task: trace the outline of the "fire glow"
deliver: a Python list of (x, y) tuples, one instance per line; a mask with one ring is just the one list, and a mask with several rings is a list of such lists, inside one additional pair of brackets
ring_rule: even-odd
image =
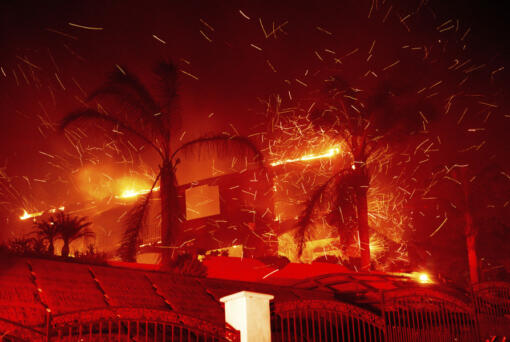
[[(131, 189), (125, 189), (120, 195), (116, 195), (115, 198), (120, 199), (127, 199), (136, 197), (140, 195), (144, 195), (149, 193), (150, 191), (150, 189), (135, 190)], [(156, 187), (152, 190), (155, 191), (159, 191), (160, 187)]]
[(63, 207), (55, 208), (45, 211), (41, 211), (37, 212), (29, 213), (25, 210), (23, 210), (23, 215), (19, 216), (20, 220), (26, 220), (30, 218), (33, 218), (41, 216), (45, 213), (47, 212), (50, 213), (54, 213), (58, 210), (61, 211), (65, 210), (65, 207), (61, 206)]
[[(279, 160), (271, 163), (270, 165), (273, 167), (286, 164), (303, 161), (307, 161), (319, 159), (330, 158), (334, 157), (340, 153), (340, 147), (334, 147), (329, 149), (325, 152), (318, 154), (310, 154), (304, 155), (298, 158), (292, 159)], [(129, 186), (129, 187), (121, 191), (119, 195), (113, 196), (117, 199), (132, 199), (142, 195), (148, 194), (152, 190), (145, 188), (136, 190), (134, 186)], [(20, 220), (27, 220), (27, 219), (41, 216), (47, 211), (28, 213), (25, 209), (23, 215), (19, 216)], [(160, 186), (153, 188), (153, 191), (160, 191)], [(46, 212), (54, 213), (57, 209), (51, 209)], [(61, 207), (57, 210), (64, 210), (64, 207)]]

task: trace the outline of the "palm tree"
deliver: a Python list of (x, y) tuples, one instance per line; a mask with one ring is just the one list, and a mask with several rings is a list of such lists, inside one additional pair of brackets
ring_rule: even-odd
[(89, 229), (91, 222), (87, 221), (87, 217), (80, 217), (76, 216), (72, 217), (72, 216), (59, 211), (55, 218), (51, 217), (49, 222), (54, 224), (58, 237), (62, 239), (64, 244), (61, 251), (61, 255), (65, 257), (69, 256), (70, 249), (69, 247), (72, 242), (78, 239), (85, 237), (94, 237), (96, 234)]
[(337, 227), (339, 234), (347, 229), (359, 233), (359, 246), (361, 258), (361, 270), (369, 271), (371, 263), (367, 195), (372, 177), (370, 163), (389, 145), (403, 138), (407, 135), (418, 131), (420, 127), (420, 119), (416, 114), (423, 111), (427, 113), (429, 120), (435, 116), (435, 111), (425, 99), (425, 94), (416, 94), (414, 85), (400, 76), (383, 76), (365, 88), (364, 92), (354, 85), (361, 80), (354, 75), (345, 75), (345, 79), (339, 76), (329, 77), (327, 89), (314, 99), (316, 110), (311, 113), (311, 119), (318, 131), (322, 131), (339, 144), (346, 146), (350, 156), (350, 162), (346, 166), (345, 161), (338, 161), (332, 176), (322, 185), (318, 187), (308, 201), (298, 223), (298, 238), (299, 252), (301, 253), (305, 239), (305, 233), (312, 222), (317, 208), (325, 198), (334, 203), (327, 219)]
[[(492, 228), (486, 224), (495, 218), (502, 220), (509, 219), (505, 205), (510, 187), (510, 183), (506, 177), (503, 169), (494, 163), (489, 163), (478, 170), (476, 166), (470, 166), (470, 164), (457, 164), (440, 173), (441, 177), (436, 185), (437, 197), (447, 216), (450, 226), (462, 227), (462, 234), (465, 238), (470, 281), (473, 285), (480, 281), (479, 269), (478, 245), (477, 241), (482, 228), (488, 231)], [(434, 231), (432, 235), (438, 233)]]
[(54, 242), (58, 237), (59, 233), (57, 225), (55, 224), (55, 220), (52, 215), (48, 220), (41, 221), (37, 221), (34, 225), (35, 229), (32, 233), (37, 235), (42, 241), (47, 241), (48, 245), (48, 253), (53, 256), (54, 254)]
[[(459, 265), (466, 267), (471, 285), (480, 282), (479, 262), (486, 252), (479, 242), (479, 236), (486, 238), (492, 234), (496, 222), (503, 226), (510, 222), (510, 217), (507, 208), (510, 185), (508, 175), (507, 154), (504, 150), (500, 152), (499, 148), (507, 135), (507, 127), (503, 113), (491, 107), (487, 107), (484, 103), (498, 103), (493, 94), (480, 92), (476, 97), (469, 92), (459, 92), (449, 106), (449, 113), (441, 118), (431, 130), (440, 142), (434, 152), (427, 153), (428, 166), (421, 170), (422, 175), (416, 175), (418, 179), (425, 179), (423, 201), (416, 206), (420, 210), (421, 226), (413, 234), (424, 250), (437, 250), (428, 259), (438, 258), (435, 262), (442, 267), (456, 263), (452, 269), (459, 270)], [(446, 246), (459, 239), (464, 240), (466, 245), (448, 248)], [(496, 245), (489, 245), (493, 249), (498, 249)]]
[[(160, 158), (159, 172), (149, 193), (132, 209), (128, 219), (123, 241), (120, 251), (121, 255), (125, 260), (134, 261), (138, 243), (138, 236), (145, 222), (148, 207), (150, 203), (154, 188), (159, 180), (160, 185), (161, 223), (162, 247), (170, 247), (175, 241), (183, 211), (180, 207), (177, 190), (176, 168), (180, 161), (179, 155), (188, 153), (199, 153), (203, 148), (226, 152), (231, 151), (242, 153), (251, 152), (260, 163), (262, 161), (261, 154), (249, 139), (239, 136), (217, 135), (201, 137), (179, 145), (173, 145), (174, 137), (179, 137), (178, 130), (180, 123), (180, 117), (176, 107), (177, 91), (177, 70), (173, 63), (167, 62), (160, 62), (154, 70), (161, 92), (156, 96), (150, 93), (138, 78), (124, 67), (118, 67), (109, 77), (108, 81), (102, 86), (90, 94), (88, 100), (103, 98), (112, 100), (122, 108), (126, 109), (125, 114), (109, 114), (89, 108), (79, 110), (69, 114), (62, 120), (61, 125), (62, 129), (79, 120), (86, 119), (108, 122), (129, 134), (139, 139), (154, 150)], [(162, 262), (167, 266), (170, 262), (170, 253), (168, 248), (164, 248)]]

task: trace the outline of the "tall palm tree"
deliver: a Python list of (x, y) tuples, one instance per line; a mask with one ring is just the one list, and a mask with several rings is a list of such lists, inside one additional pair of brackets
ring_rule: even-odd
[(37, 221), (34, 225), (35, 229), (32, 233), (37, 235), (42, 241), (46, 241), (48, 244), (48, 253), (53, 256), (54, 254), (54, 241), (58, 238), (59, 234), (58, 228), (55, 223), (55, 219), (52, 215), (48, 220), (41, 221)]
[[(426, 112), (430, 120), (435, 114), (434, 108), (425, 100), (425, 94), (416, 95), (415, 86), (411, 86), (410, 81), (399, 77), (383, 75), (372, 84), (367, 84), (354, 75), (337, 76), (329, 77), (326, 89), (314, 99), (315, 111), (311, 113), (311, 118), (317, 129), (324, 132), (333, 140), (346, 146), (349, 153), (351, 162), (347, 166), (343, 160), (338, 161), (332, 176), (322, 185), (318, 187), (308, 201), (298, 223), (298, 241), (300, 254), (304, 245), (306, 231), (312, 222), (318, 205), (327, 197), (334, 205), (328, 216), (329, 220), (338, 228), (339, 234), (347, 229), (357, 231), (359, 238), (359, 246), (361, 258), (361, 269), (368, 272), (371, 262), (367, 195), (372, 177), (369, 167), (373, 157), (377, 156), (391, 144), (408, 134), (418, 131), (421, 123), (417, 113)], [(363, 91), (361, 85), (355, 86), (359, 83), (365, 86)]]
[[(486, 224), (496, 217), (502, 221), (509, 218), (505, 205), (508, 201), (507, 196), (510, 190), (510, 183), (503, 170), (498, 164), (491, 162), (480, 168), (472, 164), (458, 164), (446, 169), (438, 174), (439, 178), (436, 184), (435, 194), (441, 207), (445, 212), (445, 225), (436, 229), (463, 229), (461, 234), (465, 237), (470, 283), (475, 284), (480, 282), (478, 248), (478, 237), (482, 229), (491, 230)], [(438, 231), (434, 231), (431, 235), (435, 235)], [(478, 164), (485, 164), (480, 160)]]
[(72, 242), (78, 239), (85, 237), (94, 237), (96, 234), (89, 229), (91, 222), (87, 221), (87, 217), (80, 217), (76, 216), (72, 217), (71, 215), (60, 212), (55, 217), (50, 218), (50, 222), (55, 226), (58, 236), (62, 239), (64, 244), (61, 251), (61, 255), (65, 257), (69, 256), (70, 249), (69, 247)]
[[(424, 191), (423, 198), (417, 201), (415, 208), (419, 208), (414, 231), (410, 237), (418, 243), (422, 250), (435, 251), (429, 255), (423, 255), (422, 259), (431, 261), (448, 273), (457, 273), (461, 267), (466, 268), (471, 284), (480, 282), (479, 262), (485, 255), (484, 247), (497, 249), (497, 245), (481, 246), (478, 240), (490, 237), (496, 225), (506, 226), (510, 221), (510, 217), (507, 205), (510, 182), (508, 176), (507, 152), (501, 149), (501, 141), (505, 141), (508, 134), (508, 126), (505, 121), (504, 111), (485, 104), (490, 103), (498, 103), (498, 95), (482, 90), (474, 97), (470, 85), (467, 91), (458, 91), (448, 105), (448, 112), (431, 127), (431, 136), (437, 136), (438, 143), (433, 151), (426, 153), (427, 163), (415, 177), (420, 180)], [(466, 243), (450, 248), (451, 241), (462, 241)], [(477, 86), (483, 85), (482, 81), (477, 81)], [(448, 272), (449, 268), (456, 272)], [(458, 281), (465, 281), (459, 277)]]
[[(180, 207), (177, 190), (176, 168), (180, 161), (179, 155), (189, 153), (199, 153), (203, 148), (226, 152), (231, 151), (242, 153), (252, 153), (257, 161), (262, 162), (261, 154), (248, 138), (237, 136), (220, 135), (204, 136), (178, 145), (174, 145), (175, 137), (179, 137), (180, 116), (176, 106), (177, 92), (177, 70), (175, 65), (170, 62), (160, 62), (154, 70), (159, 86), (160, 93), (151, 93), (134, 74), (124, 67), (119, 67), (111, 73), (106, 83), (90, 94), (88, 101), (102, 98), (114, 101), (121, 108), (126, 111), (121, 114), (109, 114), (89, 108), (82, 109), (69, 114), (63, 118), (61, 125), (62, 129), (79, 120), (86, 119), (97, 120), (108, 122), (129, 134), (139, 139), (154, 150), (160, 158), (159, 173), (149, 193), (134, 207), (129, 215), (123, 241), (120, 252), (125, 260), (134, 261), (138, 243), (138, 237), (146, 219), (147, 209), (150, 203), (154, 188), (159, 180), (160, 185), (161, 221), (162, 247), (170, 247), (175, 240), (183, 210)], [(166, 265), (170, 263), (170, 253), (168, 248), (163, 248), (162, 263)]]

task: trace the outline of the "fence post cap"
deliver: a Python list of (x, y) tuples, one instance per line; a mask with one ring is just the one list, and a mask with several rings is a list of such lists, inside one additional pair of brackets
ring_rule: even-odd
[(247, 291), (239, 291), (241, 292), (234, 293), (220, 298), (220, 301), (224, 303), (242, 298), (265, 299), (269, 301), (275, 298), (273, 295), (265, 294), (255, 292)]

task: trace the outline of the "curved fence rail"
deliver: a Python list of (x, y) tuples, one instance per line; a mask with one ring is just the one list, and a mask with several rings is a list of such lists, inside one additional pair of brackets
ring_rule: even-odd
[(233, 341), (225, 336), (217, 335), (207, 331), (175, 323), (162, 322), (150, 320), (109, 319), (96, 322), (80, 323), (74, 323), (56, 326), (53, 330), (48, 341), (60, 341), (64, 342), (79, 341), (168, 341), (191, 342), (212, 342)]
[(488, 338), (495, 336), (505, 336), (510, 339), (510, 284), (502, 282), (484, 282), (473, 286), (473, 301), (476, 309), (478, 322), (479, 322), (481, 337)]
[(382, 306), (384, 311), (384, 316), (387, 341), (397, 342), (406, 341), (480, 341), (479, 337), (475, 312), (469, 304), (447, 293), (425, 288), (407, 288), (384, 293)]
[(0, 341), (12, 342), (33, 341), (56, 341), (61, 342), (90, 341), (143, 341), (202, 342), (240, 342), (240, 332), (230, 327), (209, 322), (203, 320), (169, 311), (153, 309), (125, 307), (111, 307), (96, 309), (84, 310), (52, 316), (48, 315), (48, 325), (39, 329), (27, 327), (0, 319)]
[(21, 324), (4, 319), (0, 317), (0, 341), (5, 342), (11, 342), (34, 341), (40, 341), (44, 339), (46, 335), (45, 331), (42, 329), (38, 329), (24, 326)]
[[(419, 341), (480, 341), (491, 340), (496, 336), (510, 337), (510, 283), (488, 282), (474, 285), (471, 296), (434, 287), (408, 287), (379, 293), (382, 301), (375, 300), (368, 310), (355, 305), (329, 299), (276, 302), (272, 305), (271, 316), (272, 342), (317, 341), (330, 342), (335, 341), (390, 342)], [(213, 323), (167, 310), (129, 307), (107, 307), (55, 315), (48, 314), (45, 320), (36, 326), (28, 326), (0, 318), (0, 341), (13, 342), (36, 341), (125, 341), (240, 342), (240, 333), (220, 321)]]
[(53, 317), (49, 341), (152, 341), (201, 342), (221, 342), (225, 341), (236, 342), (240, 341), (239, 332), (231, 328), (169, 311), (153, 309), (124, 307), (116, 307), (114, 308), (81, 311)]
[(320, 300), (304, 300), (306, 301), (275, 303), (271, 319), (272, 341), (276, 342), (291, 341), (322, 341), (326, 342), (333, 341), (383, 341), (383, 322), (381, 318), (371, 312), (350, 304)]

